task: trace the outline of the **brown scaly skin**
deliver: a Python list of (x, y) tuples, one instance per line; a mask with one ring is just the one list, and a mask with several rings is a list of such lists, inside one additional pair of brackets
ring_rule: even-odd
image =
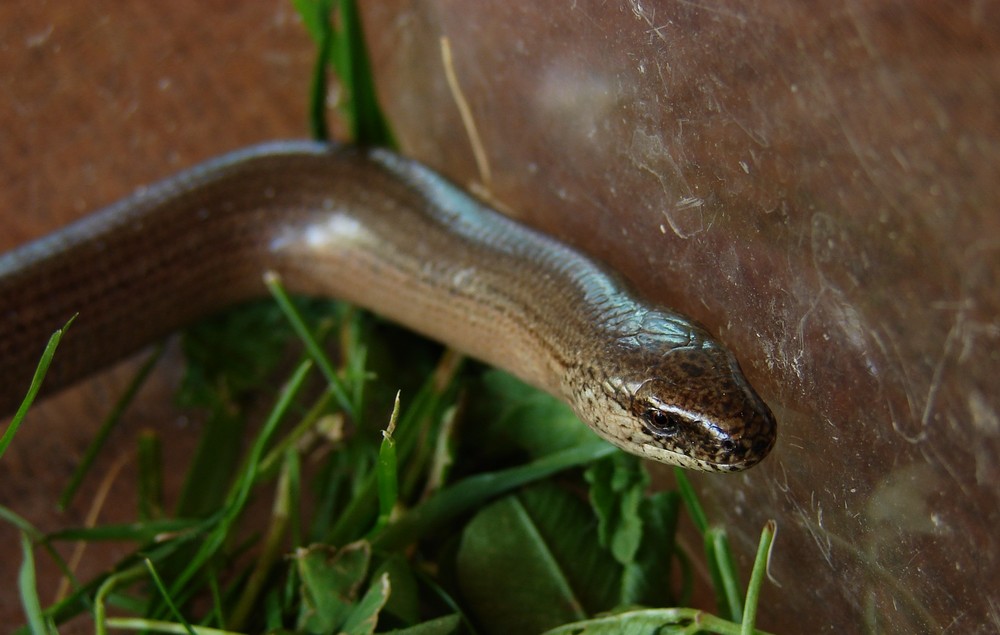
[(489, 209), (425, 167), (387, 151), (330, 146), (311, 142), (285, 142), (248, 148), (179, 173), (57, 233), (0, 256), (0, 413), (10, 412), (20, 401), (48, 335), (79, 313), (63, 341), (45, 384), (48, 391), (68, 384), (205, 315), (236, 302), (265, 294), (262, 274), (276, 271), (291, 291), (349, 300), (511, 373), (566, 400), (596, 432), (627, 451), (659, 461), (710, 471), (737, 471), (761, 461), (775, 442), (775, 422), (764, 402), (751, 390), (733, 357), (702, 328), (676, 313), (651, 307), (631, 294), (617, 276), (573, 249)]

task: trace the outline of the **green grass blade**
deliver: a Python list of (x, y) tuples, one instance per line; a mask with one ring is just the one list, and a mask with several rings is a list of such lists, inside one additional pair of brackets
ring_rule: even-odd
[(327, 381), (330, 390), (338, 401), (341, 408), (351, 416), (355, 415), (355, 409), (331, 362), (305, 323), (301, 315), (295, 308), (290, 298), (281, 284), (279, 276), (273, 272), (267, 272), (264, 277), (265, 283), (305, 346), (311, 357)]
[(352, 123), (352, 136), (356, 143), (363, 145), (373, 145), (395, 147), (395, 142), (387, 121), (378, 104), (373, 78), (359, 14), (355, 0), (340, 0), (338, 4), (341, 29), (334, 44), (340, 49), (340, 55), (343, 62), (339, 70), (347, 88), (351, 100), (349, 106)]
[(252, 487), (257, 477), (258, 469), (266, 446), (278, 424), (282, 420), (295, 396), (303, 384), (308, 372), (312, 366), (311, 362), (307, 361), (298, 367), (281, 392), (280, 397), (251, 448), (240, 476), (234, 484), (224, 506), (217, 515), (215, 524), (185, 568), (171, 584), (171, 595), (177, 595), (197, 575), (199, 571), (218, 551), (233, 529), (233, 525), (246, 504)]
[(736, 623), (741, 622), (743, 618), (743, 600), (733, 557), (726, 532), (721, 528), (710, 528), (705, 534), (705, 546), (715, 588), (716, 595), (720, 613)]
[(139, 519), (146, 521), (162, 518), (163, 513), (163, 502), (162, 498), (163, 486), (163, 468), (162, 464), (160, 438), (158, 434), (150, 430), (141, 432), (138, 440), (139, 506)]
[(336, 5), (340, 30), (334, 30), (330, 18), (334, 3), (332, 0), (291, 0), (317, 47), (317, 60), (314, 65), (309, 105), (310, 126), (316, 139), (327, 140), (327, 126), (325, 120), (327, 93), (326, 66), (331, 63), (341, 83), (344, 96), (340, 104), (340, 110), (345, 121), (349, 137), (358, 145), (395, 147), (396, 143), (387, 120), (378, 104), (373, 77), (357, 4), (354, 0), (339, 0)]
[(0, 505), (0, 520), (3, 520), (17, 528), (21, 532), (27, 534), (32, 541), (42, 540), (43, 534), (24, 518), (5, 506)]
[(165, 587), (151, 560), (147, 558), (145, 562), (146, 567), (156, 586), (160, 593), (162, 598), (176, 618), (183, 626), (188, 635), (196, 635), (191, 626), (184, 617), (175, 604), (172, 597)]
[(299, 15), (311, 38), (318, 45), (322, 37), (322, 22), (328, 20), (332, 0), (291, 0), (291, 4)]
[(741, 625), (741, 635), (753, 635), (761, 586), (766, 572), (771, 550), (776, 532), (776, 521), (768, 520), (762, 531), (753, 567), (748, 585), (745, 603), (746, 607)]
[(377, 466), (377, 478), (379, 498), (379, 513), (374, 532), (378, 532), (389, 523), (393, 511), (398, 501), (398, 477), (396, 443), (393, 436), (399, 416), (400, 406), (400, 395), (397, 391), (389, 423), (383, 435)]
[(181, 532), (190, 532), (195, 533), (204, 526), (205, 521), (198, 519), (169, 518), (164, 519), (114, 525), (105, 525), (96, 527), (70, 528), (48, 534), (47, 538), (48, 542), (67, 541), (128, 541), (146, 543), (154, 541), (157, 536), (165, 534), (177, 534)]
[[(451, 401), (458, 389), (455, 373), (445, 370), (428, 376), (401, 417), (395, 437), (396, 441), (397, 466), (401, 466), (404, 473), (399, 480), (402, 496), (408, 499), (419, 481), (423, 480), (424, 467), (430, 459), (430, 451), (424, 457), (418, 444), (420, 433), (443, 418), (443, 412), (451, 405)], [(354, 494), (347, 505), (341, 512), (332, 528), (322, 538), (333, 544), (343, 544), (370, 533), (370, 519), (377, 517), (377, 472), (371, 471), (360, 476), (358, 485), (353, 488)], [(442, 366), (455, 369), (451, 354), (446, 353), (442, 356), (437, 370), (442, 371)]]
[(242, 591), (227, 625), (235, 629), (242, 629), (253, 609), (257, 607), (262, 590), (274, 564), (286, 550), (283, 541), (288, 529), (293, 495), (291, 490), (297, 468), (297, 460), (294, 452), (288, 451), (279, 476), (276, 491), (276, 498), (272, 508), (271, 520), (264, 543), (255, 559), (252, 571)]
[(695, 526), (702, 536), (709, 569), (716, 595), (719, 612), (738, 623), (743, 619), (743, 602), (739, 587), (738, 575), (725, 529), (710, 527), (707, 517), (688, 478), (681, 468), (674, 468), (675, 477), (681, 496)]
[(110, 618), (106, 620), (107, 626), (120, 630), (144, 631), (152, 633), (162, 633), (174, 635), (184, 635), (192, 632), (198, 635), (242, 635), (238, 632), (201, 626), (191, 626), (186, 629), (184, 625), (172, 622), (139, 618)]
[(326, 117), (326, 108), (328, 89), (327, 70), (333, 46), (334, 33), (330, 18), (330, 14), (332, 7), (332, 0), (318, 0), (310, 10), (305, 7), (305, 3), (300, 1), (294, 3), (301, 14), (310, 13), (314, 18), (307, 23), (313, 25), (312, 30), (317, 40), (317, 55), (314, 65), (310, 92), (308, 117), (313, 138), (319, 141), (326, 141), (330, 138)]
[(384, 550), (391, 550), (412, 542), (436, 528), (492, 498), (521, 486), (547, 477), (567, 469), (585, 464), (618, 451), (609, 444), (599, 442), (570, 448), (524, 465), (496, 472), (476, 475), (454, 484), (438, 493), (391, 524), (373, 540), (373, 545)]
[(118, 585), (138, 578), (144, 575), (145, 571), (142, 567), (137, 565), (106, 577), (97, 587), (94, 597), (94, 622), (97, 635), (106, 635), (106, 621), (107, 599)]
[(43, 614), (40, 601), (37, 592), (37, 581), (35, 575), (35, 570), (32, 543), (27, 533), (21, 531), (22, 565), (19, 572), (18, 585), (23, 608), (28, 619), (28, 623), (32, 633), (36, 635), (44, 635), (53, 632)]
[(161, 342), (147, 358), (135, 374), (124, 392), (116, 402), (111, 411), (105, 418), (89, 445), (57, 503), (60, 510), (66, 510), (91, 466), (110, 435), (120, 421), (124, 412), (134, 399), (135, 395), (145, 382), (153, 368), (162, 356), (165, 347)]
[(683, 501), (699, 534), (703, 537), (708, 529), (708, 522), (706, 514), (700, 504), (692, 486), (683, 469), (676, 466), (673, 470), (678, 489), (681, 494)]
[(0, 438), (0, 459), (12, 441), (23, 420), (34, 401), (41, 387), (44, 378), (60, 341), (62, 337), (75, 319), (75, 314), (63, 327), (55, 331), (50, 338), (41, 356), (25, 397), (4, 433)]

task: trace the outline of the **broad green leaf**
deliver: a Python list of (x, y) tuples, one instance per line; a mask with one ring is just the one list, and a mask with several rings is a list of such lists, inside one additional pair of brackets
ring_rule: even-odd
[(692, 632), (685, 625), (691, 621), (690, 611), (679, 609), (658, 609), (627, 612), (564, 625), (545, 632), (543, 635), (667, 635)]
[(294, 557), (302, 583), (302, 605), (299, 621), (300, 628), (311, 633), (327, 633), (339, 628), (345, 621), (356, 603), (360, 586), (366, 577), (371, 556), (371, 548), (367, 542), (356, 542), (339, 549), (324, 545), (316, 545), (298, 551)]
[(486, 393), (482, 398), (485, 403), (505, 405), (502, 411), (492, 416), (491, 434), (499, 436), (528, 452), (532, 458), (538, 458), (579, 445), (593, 442), (595, 437), (592, 431), (575, 416), (569, 407), (553, 397), (527, 385), (509, 374), (491, 369), (483, 374), (483, 385)]
[(396, 553), (387, 558), (375, 572), (374, 577), (378, 577), (384, 573), (389, 575), (392, 592), (384, 608), (386, 612), (398, 618), (404, 624), (414, 624), (419, 620), (420, 614), (419, 594), (417, 581), (409, 562), (403, 554)]
[(388, 574), (384, 573), (373, 580), (368, 590), (362, 598), (353, 608), (348, 615), (346, 621), (340, 627), (337, 632), (344, 635), (372, 635), (377, 625), (378, 617), (390, 594), (390, 586)]
[(590, 487), (591, 502), (600, 521), (599, 530), (601, 544), (608, 548), (620, 564), (628, 566), (633, 562), (642, 539), (643, 525), (640, 510), (649, 482), (648, 473), (637, 458), (623, 453), (618, 453), (590, 466), (585, 474)]
[(481, 631), (489, 634), (520, 633), (534, 633), (569, 621), (580, 620), (586, 616), (585, 612), (554, 556), (521, 503), (516, 497), (510, 495), (491, 505), (476, 516), (464, 532), (458, 554), (457, 571), (463, 594), (467, 601), (467, 612), (475, 617)]
[[(248, 391), (259, 391), (287, 351), (292, 329), (277, 305), (270, 301), (259, 301), (223, 313), (201, 322), (185, 331), (182, 341), (183, 352), (188, 363), (178, 399), (183, 406), (214, 407), (218, 404), (220, 389), (235, 401)], [(319, 304), (314, 302), (301, 304), (300, 308), (317, 311)]]
[(451, 614), (427, 621), (407, 628), (397, 629), (385, 632), (385, 635), (448, 635), (454, 632), (458, 626), (460, 621), (459, 615), (455, 614)]
[(597, 518), (581, 498), (549, 482), (543, 482), (519, 492), (518, 497), (534, 521), (538, 532), (545, 540), (562, 571), (582, 603), (586, 613), (592, 614), (610, 610), (618, 604), (618, 592), (622, 570), (606, 550), (601, 548), (599, 543)]
[[(726, 635), (737, 635), (741, 632), (739, 625), (695, 609), (685, 609), (668, 608), (664, 609), (653, 609), (633, 610), (574, 623), (565, 624), (547, 631), (542, 635), (660, 635), (704, 633), (718, 633)], [(768, 635), (762, 631), (754, 630), (755, 635)]]
[(678, 604), (673, 587), (673, 564), (676, 547), (676, 534), (680, 503), (680, 496), (673, 491), (657, 493), (645, 498), (640, 509), (643, 526), (642, 540), (634, 561), (626, 567), (623, 576), (620, 603), (624, 605), (671, 606)]
[(443, 527), (460, 515), (474, 510), (485, 501), (525, 485), (551, 476), (559, 472), (597, 460), (618, 451), (612, 446), (602, 441), (593, 441), (538, 459), (530, 463), (495, 472), (480, 473), (460, 481), (437, 493), (393, 522), (372, 540), (380, 550), (397, 549), (413, 542), (432, 531)]
[(578, 620), (591, 613), (609, 610), (616, 605), (621, 568), (597, 543), (596, 521), (584, 502), (552, 484), (541, 483), (513, 496), (507, 497), (480, 512), (464, 531), (458, 554), (457, 570), (463, 596), (469, 601), (469, 611), (483, 630), (490, 633), (537, 632), (570, 620)]

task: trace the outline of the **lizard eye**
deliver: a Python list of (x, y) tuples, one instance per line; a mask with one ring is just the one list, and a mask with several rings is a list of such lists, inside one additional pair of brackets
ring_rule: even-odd
[(656, 436), (663, 437), (671, 437), (675, 435), (679, 432), (683, 422), (676, 416), (658, 409), (650, 408), (643, 413), (643, 419), (648, 430)]

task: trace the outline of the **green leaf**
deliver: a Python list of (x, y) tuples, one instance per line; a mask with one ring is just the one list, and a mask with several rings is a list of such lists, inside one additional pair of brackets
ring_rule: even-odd
[(622, 569), (605, 549), (600, 548), (597, 521), (592, 511), (581, 497), (555, 485), (550, 480), (528, 487), (518, 493), (518, 497), (535, 523), (539, 534), (545, 539), (561, 569), (579, 598), (586, 613), (591, 614), (610, 610), (618, 604), (618, 590)]
[(174, 577), (171, 567), (164, 569), (172, 580), (170, 587), (171, 594), (177, 596), (195, 592), (191, 581), (199, 576), (202, 568), (206, 566), (220, 553), (250, 497), (252, 488), (257, 476), (264, 449), (272, 438), (277, 427), (287, 414), (291, 404), (300, 390), (312, 366), (311, 361), (302, 362), (284, 385), (279, 398), (252, 444), (235, 481), (232, 485), (223, 505), (210, 519), (211, 526), (193, 554), (184, 559), (182, 570)]
[(478, 514), (464, 531), (457, 561), (457, 570), (463, 593), (468, 603), (468, 612), (475, 617), (484, 633), (533, 633), (570, 621), (582, 619), (586, 614), (550, 548), (538, 531), (535, 523), (517, 497), (511, 496), (494, 503)]
[(666, 635), (692, 632), (687, 627), (696, 612), (684, 609), (657, 609), (647, 610), (631, 611), (564, 625), (545, 632), (543, 635)]
[(657, 493), (644, 499), (640, 510), (643, 526), (642, 540), (634, 561), (626, 567), (623, 576), (620, 602), (625, 605), (676, 606), (679, 600), (672, 587), (674, 554), (677, 550), (676, 536), (680, 507), (680, 496), (673, 491)]
[(541, 483), (514, 496), (506, 497), (477, 514), (463, 534), (457, 557), (457, 573), (469, 611), (483, 630), (488, 633), (537, 632), (571, 620), (580, 620), (590, 613), (608, 610), (615, 606), (621, 569), (597, 543), (596, 521), (584, 502), (552, 484)]
[(302, 605), (299, 620), (299, 628), (308, 632), (335, 632), (347, 619), (354, 607), (359, 589), (367, 574), (371, 556), (371, 548), (369, 542), (356, 542), (339, 549), (324, 545), (315, 545), (298, 551), (294, 557), (302, 584)]
[(396, 553), (388, 557), (375, 572), (374, 578), (384, 574), (388, 574), (392, 589), (392, 593), (384, 608), (386, 612), (391, 614), (405, 624), (415, 624), (420, 618), (420, 600), (417, 581), (409, 562), (403, 554)]
[[(739, 635), (739, 625), (695, 609), (666, 608), (668, 609), (651, 609), (633, 610), (583, 621), (562, 625), (545, 632), (543, 635), (668, 635), (672, 634), (715, 633), (726, 635)], [(754, 630), (755, 635), (767, 635), (764, 631)]]
[[(504, 404), (503, 409), (498, 413), (492, 412), (484, 413), (483, 419), (491, 422), (490, 434), (498, 437), (506, 443), (511, 443), (527, 451), (532, 458), (538, 458), (594, 441), (594, 433), (577, 418), (568, 406), (551, 396), (528, 385), (509, 374), (494, 369), (484, 372), (482, 379), (484, 393), (478, 400), (493, 407), (497, 404)], [(485, 447), (493, 447), (499, 444), (495, 441), (487, 441)]]
[(372, 635), (377, 625), (378, 617), (390, 594), (390, 586), (388, 574), (382, 574), (373, 581), (365, 595), (349, 614), (346, 621), (338, 630), (338, 634), (351, 635)]
[(591, 502), (599, 519), (599, 532), (601, 544), (609, 549), (619, 563), (626, 566), (633, 563), (643, 536), (643, 523), (640, 510), (649, 482), (649, 475), (636, 457), (622, 453), (617, 453), (590, 466), (584, 475), (590, 486)]
[(221, 390), (233, 402), (249, 391), (260, 391), (287, 350), (292, 331), (280, 308), (273, 302), (264, 300), (245, 305), (198, 323), (184, 332), (182, 340), (183, 352), (188, 363), (182, 385), (177, 398), (181, 404), (190, 407), (217, 407)]
[(417, 540), (430, 532), (443, 527), (460, 515), (471, 511), (487, 500), (532, 482), (544, 479), (564, 470), (591, 462), (618, 451), (608, 443), (593, 440), (589, 443), (571, 448), (536, 460), (530, 463), (495, 472), (480, 473), (458, 482), (436, 493), (424, 502), (398, 518), (372, 540), (382, 550), (398, 549)]
[[(267, 381), (288, 349), (288, 342), (293, 332), (281, 309), (274, 302), (260, 301), (226, 312), (196, 325), (185, 332), (181, 343), (188, 363), (182, 385), (176, 397), (181, 405), (208, 409), (208, 417), (175, 512), (182, 516), (207, 516), (220, 506), (239, 464), (240, 454), (245, 445), (246, 420), (240, 405), (251, 390), (259, 394), (274, 383)], [(327, 304), (302, 302), (298, 309), (316, 311)]]
[(397, 629), (385, 632), (384, 635), (448, 635), (454, 632), (459, 625), (460, 619), (459, 614), (452, 614), (430, 620), (407, 628)]

